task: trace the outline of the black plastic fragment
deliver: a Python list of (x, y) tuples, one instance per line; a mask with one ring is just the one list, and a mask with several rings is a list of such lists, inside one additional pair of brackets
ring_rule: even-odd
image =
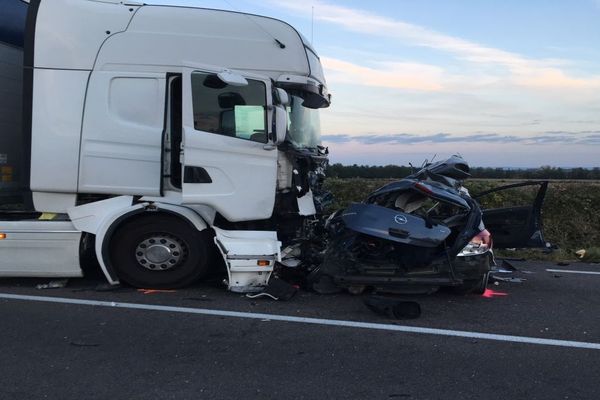
[(515, 271), (517, 271), (517, 268), (510, 262), (505, 259), (503, 259), (501, 264), (501, 268), (508, 270)]
[(369, 309), (377, 314), (385, 316), (389, 318), (398, 319), (415, 319), (420, 317), (421, 313), (421, 308), (418, 302), (410, 301), (404, 301), (392, 298), (380, 296), (369, 296), (364, 301), (364, 303)]
[(268, 284), (262, 292), (255, 294), (249, 294), (245, 296), (249, 298), (268, 297), (277, 300), (286, 301), (290, 299), (295, 295), (298, 290), (298, 288), (280, 279), (274, 277), (270, 279)]

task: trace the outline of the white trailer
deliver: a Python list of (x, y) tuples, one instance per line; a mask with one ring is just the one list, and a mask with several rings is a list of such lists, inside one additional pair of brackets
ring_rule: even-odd
[[(242, 292), (259, 290), (267, 283), (275, 263), (282, 259), (282, 249), (300, 240), (308, 221), (318, 213), (318, 194), (328, 151), (320, 145), (319, 108), (329, 107), (330, 99), (319, 59), (311, 45), (289, 24), (272, 18), (227, 11), (187, 7), (147, 5), (140, 2), (79, 0), (13, 0), (0, 22), (0, 64), (15, 90), (1, 93), (1, 138), (12, 138), (0, 148), (0, 167), (11, 162), (12, 197), (0, 195), (0, 276), (81, 277), (80, 259), (91, 249), (107, 279), (114, 285), (121, 280), (140, 287), (178, 287), (201, 278), (214, 263), (209, 259), (215, 245), (227, 265), (229, 289)], [(14, 104), (22, 104), (22, 116), (14, 110)], [(8, 194), (8, 177), (0, 190)], [(15, 202), (14, 189), (20, 189)]]

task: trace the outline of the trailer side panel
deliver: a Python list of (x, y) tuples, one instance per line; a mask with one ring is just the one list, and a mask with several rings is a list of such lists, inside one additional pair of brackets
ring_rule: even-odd
[(28, 162), (23, 144), (22, 109), (23, 89), (24, 35), (28, 4), (18, 0), (0, 0), (2, 11), (0, 18), (0, 210), (22, 210), (25, 206), (28, 190)]

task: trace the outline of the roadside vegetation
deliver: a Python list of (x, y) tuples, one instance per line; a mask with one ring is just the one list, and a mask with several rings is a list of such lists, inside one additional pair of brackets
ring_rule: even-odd
[[(538, 179), (561, 180), (600, 180), (600, 168), (562, 168), (547, 166), (525, 169), (477, 167), (471, 168), (470, 172), (473, 178), (478, 179)], [(419, 169), (420, 166), (405, 166), (391, 165), (381, 166), (359, 165), (344, 165), (337, 163), (329, 166), (327, 170), (327, 176), (334, 178), (366, 178), (371, 179), (378, 178), (380, 179), (391, 178), (399, 179), (406, 176)]]
[[(550, 252), (523, 250), (508, 253), (513, 257), (520, 257), (561, 261), (571, 261), (581, 258), (575, 253), (580, 250), (585, 250), (584, 261), (600, 262), (600, 181), (585, 181), (551, 180), (542, 210), (545, 236), (546, 240), (559, 248)], [(326, 188), (333, 193), (335, 200), (331, 207), (332, 210), (345, 207), (352, 202), (360, 202), (365, 196), (379, 187), (396, 179), (328, 178), (325, 183)], [(522, 187), (494, 193), (481, 201), (484, 208), (496, 208), (532, 204), (538, 187)], [(495, 187), (519, 181), (512, 179), (471, 179), (464, 184), (473, 195)]]

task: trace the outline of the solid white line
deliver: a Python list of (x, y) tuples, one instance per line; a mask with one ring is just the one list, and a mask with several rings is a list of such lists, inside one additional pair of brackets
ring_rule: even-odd
[(600, 343), (584, 342), (497, 334), (408, 326), (388, 324), (313, 318), (268, 314), (194, 308), (132, 303), (126, 303), (68, 298), (21, 295), (0, 293), (0, 299), (31, 301), (94, 306), (156, 311), (160, 311), (240, 318), (300, 323), (330, 326), (356, 328), (413, 333), (468, 338), (518, 343), (554, 346), (600, 350)]
[(599, 275), (600, 275), (600, 272), (594, 271), (586, 271), (572, 270), (552, 269), (546, 269), (546, 271), (551, 272), (569, 273), (580, 274)]

